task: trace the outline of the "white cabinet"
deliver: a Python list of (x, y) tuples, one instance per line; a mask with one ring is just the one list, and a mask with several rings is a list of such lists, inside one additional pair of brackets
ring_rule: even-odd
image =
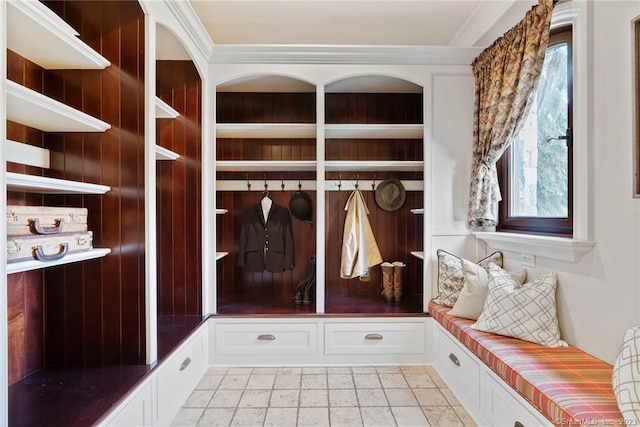
[(108, 416), (101, 422), (97, 425), (104, 426), (114, 426), (119, 427), (132, 426), (149, 426), (153, 425), (152, 416), (152, 409), (153, 401), (151, 380), (148, 379), (136, 388), (135, 391)]
[(170, 423), (206, 371), (207, 365), (206, 327), (201, 327), (167, 359), (158, 369), (156, 376), (157, 394), (157, 420), (160, 425), (166, 425)]
[(217, 354), (222, 355), (247, 355), (251, 354), (274, 355), (284, 355), (295, 354), (300, 355), (317, 353), (317, 325), (313, 323), (297, 323), (293, 324), (279, 323), (234, 323), (230, 324), (224, 323), (215, 325), (215, 339)]
[(506, 386), (502, 381), (485, 372), (484, 389), (484, 412), (487, 419), (492, 425), (504, 425), (524, 427), (548, 426), (552, 425), (549, 421), (542, 417), (540, 413), (534, 410), (518, 396), (514, 395), (514, 391)]
[(362, 323), (330, 323), (325, 325), (325, 354), (347, 355), (358, 354), (419, 354), (425, 352), (425, 324), (421, 322), (401, 322), (395, 323), (373, 322), (375, 323), (366, 322)]

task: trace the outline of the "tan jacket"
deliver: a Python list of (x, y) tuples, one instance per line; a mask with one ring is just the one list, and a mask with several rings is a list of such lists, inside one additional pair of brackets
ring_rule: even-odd
[(379, 264), (383, 261), (381, 255), (368, 219), (369, 211), (360, 190), (355, 190), (349, 197), (345, 206), (347, 213), (344, 230), (341, 261), (340, 277), (344, 279), (359, 277), (367, 273), (369, 268)]

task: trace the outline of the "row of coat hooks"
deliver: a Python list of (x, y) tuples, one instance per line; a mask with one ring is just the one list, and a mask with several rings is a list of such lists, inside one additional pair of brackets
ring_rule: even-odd
[[(248, 174), (244, 180), (230, 179), (220, 179), (216, 181), (216, 187), (217, 191), (260, 191), (265, 194), (268, 194), (270, 190), (278, 188), (282, 191), (294, 191), (298, 190), (311, 191), (316, 191), (319, 183), (316, 179), (305, 179), (299, 175), (297, 179), (285, 179), (283, 175), (278, 179), (268, 179), (265, 173), (261, 179), (250, 178)], [(381, 178), (376, 174), (370, 179), (362, 180), (360, 174), (356, 174), (355, 179), (343, 179), (343, 174), (339, 174), (337, 179), (328, 179), (323, 181), (325, 191), (348, 191), (359, 189), (362, 191), (375, 191), (379, 183), (386, 178), (393, 178), (393, 173)], [(406, 191), (424, 191), (424, 181), (421, 179), (401, 179)]]

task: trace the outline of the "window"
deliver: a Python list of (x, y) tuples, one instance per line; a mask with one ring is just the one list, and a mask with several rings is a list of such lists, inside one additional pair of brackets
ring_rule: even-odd
[(499, 209), (498, 230), (567, 236), (571, 236), (573, 232), (572, 178), (572, 68), (571, 29), (566, 27), (551, 34), (534, 102), (524, 125), (498, 163), (498, 168), (502, 198)]

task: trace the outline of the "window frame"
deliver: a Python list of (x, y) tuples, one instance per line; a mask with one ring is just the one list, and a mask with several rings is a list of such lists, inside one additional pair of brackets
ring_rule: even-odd
[(544, 217), (509, 216), (509, 212), (511, 193), (510, 170), (511, 154), (511, 146), (506, 150), (497, 163), (498, 178), (502, 199), (499, 206), (497, 231), (549, 235), (563, 237), (573, 237), (573, 192), (574, 188), (573, 181), (573, 131), (574, 127), (573, 118), (573, 101), (574, 97), (573, 84), (574, 69), (573, 58), (572, 25), (566, 25), (551, 30), (548, 47), (567, 42), (568, 50), (568, 68), (569, 72), (567, 81), (568, 99), (568, 118), (569, 142), (567, 154), (568, 159), (568, 214), (566, 218)]

